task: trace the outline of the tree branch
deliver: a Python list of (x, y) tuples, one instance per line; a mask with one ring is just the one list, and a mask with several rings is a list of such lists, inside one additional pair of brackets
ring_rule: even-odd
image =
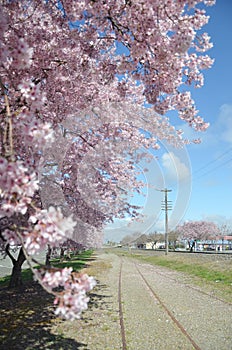
[(16, 260), (12, 254), (11, 255), (10, 248), (10, 244), (8, 243), (5, 248), (5, 251), (8, 256), (11, 260), (13, 264), (14, 266), (16, 262)]

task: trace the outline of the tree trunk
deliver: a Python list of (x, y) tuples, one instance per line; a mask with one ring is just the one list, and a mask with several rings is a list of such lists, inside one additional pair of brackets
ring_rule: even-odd
[(193, 252), (193, 248), (195, 247), (195, 241), (192, 242), (191, 241), (189, 247), (190, 245), (190, 252)]
[(13, 267), (10, 280), (9, 287), (9, 288), (13, 288), (18, 287), (22, 285), (22, 274), (21, 276), (22, 266), (23, 264), (26, 259), (22, 248), (20, 248), (19, 254), (17, 260), (8, 254), (10, 257), (13, 263)]
[(49, 244), (48, 246), (48, 250), (46, 254), (46, 259), (45, 264), (46, 266), (50, 266), (50, 262), (52, 250)]
[(175, 252), (176, 248), (176, 241), (174, 241), (173, 244), (173, 249)]
[(60, 261), (62, 262), (64, 259), (64, 255), (65, 249), (63, 248), (61, 248), (60, 253)]

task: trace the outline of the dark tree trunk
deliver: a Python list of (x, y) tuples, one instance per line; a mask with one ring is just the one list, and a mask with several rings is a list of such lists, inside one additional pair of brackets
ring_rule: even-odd
[(174, 241), (173, 244), (173, 249), (175, 252), (176, 248), (176, 245), (177, 241)]
[(22, 269), (22, 266), (26, 259), (22, 248), (21, 247), (18, 256), (18, 257), (16, 260), (8, 251), (7, 253), (13, 263), (13, 267), (9, 284), (9, 288), (13, 288), (18, 287), (22, 285), (22, 277), (21, 273)]
[(190, 252), (193, 252), (193, 248), (195, 247), (195, 241), (191, 242), (189, 242)]
[(46, 254), (46, 259), (45, 264), (46, 266), (50, 266), (50, 262), (52, 250), (49, 244), (48, 246), (48, 250)]
[(65, 249), (63, 248), (61, 248), (60, 253), (60, 261), (62, 262), (64, 259), (64, 255)]

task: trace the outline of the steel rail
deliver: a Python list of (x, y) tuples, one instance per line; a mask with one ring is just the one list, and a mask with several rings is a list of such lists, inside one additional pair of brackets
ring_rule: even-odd
[[(192, 286), (187, 283), (181, 282), (178, 280), (172, 277), (168, 276), (164, 273), (156, 271), (155, 271), (157, 274), (161, 276), (167, 278), (165, 279), (171, 280), (179, 284), (181, 284), (186, 287), (195, 291), (199, 293), (207, 296), (211, 298), (221, 302), (228, 305), (232, 305), (232, 302), (228, 301), (225, 300), (219, 297), (206, 292), (202, 290)], [(154, 267), (158, 265), (153, 265), (148, 263), (150, 265), (148, 266)]]
[(139, 269), (136, 263), (134, 263), (139, 274), (150, 291), (155, 298), (160, 304), (172, 320), (180, 330), (184, 336), (188, 339), (194, 348), (196, 350), (202, 350), (189, 334), (181, 324), (175, 317), (165, 304), (160, 298), (150, 285), (144, 276)]
[(127, 346), (126, 342), (125, 331), (123, 315), (122, 302), (122, 259), (121, 261), (119, 275), (118, 291), (118, 295), (119, 313), (119, 317), (121, 333), (122, 343), (122, 348), (123, 350), (127, 350)]

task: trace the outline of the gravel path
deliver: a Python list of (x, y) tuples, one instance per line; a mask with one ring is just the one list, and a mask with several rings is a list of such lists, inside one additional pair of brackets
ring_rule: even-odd
[(193, 338), (202, 350), (224, 350), (232, 349), (232, 306), (221, 301), (213, 298), (206, 294), (199, 293), (198, 289), (190, 289), (189, 287), (177, 280), (169, 280), (169, 278), (164, 276), (156, 273), (159, 268), (147, 265), (140, 265), (139, 268), (148, 280), (151, 286), (156, 292), (174, 316), (181, 324), (184, 328)]
[[(121, 258), (113, 254), (99, 253), (97, 263), (104, 264), (109, 268), (101, 269), (96, 274), (98, 281), (98, 287), (94, 289), (92, 303), (89, 310), (84, 313), (82, 319), (73, 323), (65, 321), (55, 325), (53, 329), (54, 334), (58, 334), (76, 340), (79, 345), (76, 349), (91, 350), (185, 350), (197, 349), (202, 350), (232, 350), (232, 305), (216, 299), (208, 294), (202, 294), (199, 288), (192, 289), (188, 278), (188, 285), (182, 274), (146, 264), (139, 263), (125, 257)], [(123, 319), (125, 330), (126, 347), (122, 345), (121, 329), (119, 319), (119, 296), (118, 292), (119, 286), (121, 280), (121, 295)], [(158, 296), (158, 301), (154, 295)]]

